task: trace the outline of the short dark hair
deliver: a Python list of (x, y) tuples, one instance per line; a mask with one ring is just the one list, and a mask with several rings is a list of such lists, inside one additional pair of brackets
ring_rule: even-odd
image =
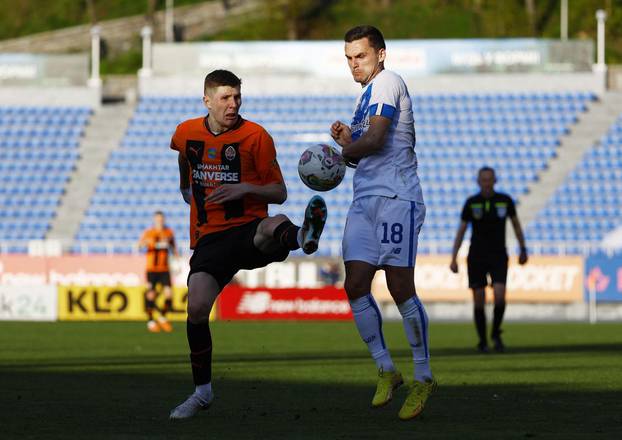
[(205, 77), (204, 84), (204, 93), (209, 88), (214, 88), (220, 86), (241, 87), (241, 79), (231, 72), (227, 70), (218, 69), (211, 72)]
[(158, 210), (154, 212), (154, 216), (161, 215), (159, 216), (164, 216), (164, 212), (160, 210)]
[(382, 49), (386, 49), (386, 46), (384, 38), (380, 30), (373, 26), (369, 25), (361, 25), (353, 28), (347, 31), (344, 37), (344, 42), (350, 42), (361, 39), (366, 38), (368, 39), (370, 46), (377, 50)]
[(478, 177), (484, 172), (492, 172), (494, 177), (495, 175), (496, 177), (496, 173), (494, 169), (495, 168), (493, 168), (489, 166), (484, 166), (480, 168), (478, 172)]

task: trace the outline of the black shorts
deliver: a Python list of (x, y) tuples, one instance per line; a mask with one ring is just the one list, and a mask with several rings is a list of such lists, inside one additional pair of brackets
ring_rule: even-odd
[(170, 287), (171, 283), (170, 272), (147, 272), (146, 277), (147, 277), (147, 281), (149, 285), (149, 289), (152, 290), (156, 288), (157, 284), (159, 284), (163, 287)]
[(271, 254), (265, 254), (255, 247), (254, 238), (258, 225), (264, 219), (256, 219), (246, 224), (203, 236), (196, 245), (190, 261), (190, 271), (188, 277), (197, 272), (206, 272), (215, 278), (221, 289), (228, 284), (238, 271), (242, 269), (252, 269), (264, 267), (273, 262), (285, 261), (289, 253), (288, 249), (282, 248)]
[(490, 275), (491, 283), (497, 283), (506, 284), (508, 267), (508, 258), (507, 254), (479, 256), (468, 255), (467, 260), (469, 284), (469, 288), (481, 288), (488, 285), (488, 280), (487, 276)]

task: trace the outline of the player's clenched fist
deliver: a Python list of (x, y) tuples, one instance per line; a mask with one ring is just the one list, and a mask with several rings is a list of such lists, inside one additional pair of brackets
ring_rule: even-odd
[(351, 134), (351, 130), (349, 126), (340, 121), (335, 121), (331, 126), (331, 137), (342, 147), (352, 142)]

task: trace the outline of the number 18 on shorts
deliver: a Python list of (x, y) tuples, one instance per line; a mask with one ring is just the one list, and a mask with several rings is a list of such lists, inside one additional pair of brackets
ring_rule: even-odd
[(344, 261), (363, 261), (376, 266), (414, 267), (418, 241), (418, 235), (423, 224), (425, 216), (425, 207), (424, 203), (380, 196), (367, 196), (356, 199), (352, 204), (347, 215), (342, 248)]

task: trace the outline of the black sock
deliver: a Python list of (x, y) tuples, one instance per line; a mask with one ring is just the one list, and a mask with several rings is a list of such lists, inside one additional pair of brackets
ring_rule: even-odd
[(188, 319), (187, 324), (187, 337), (190, 349), (190, 356), (193, 378), (195, 385), (203, 385), (211, 382), (212, 344), (211, 334), (208, 322), (197, 324), (192, 323)]
[(164, 305), (163, 309), (161, 311), (161, 315), (164, 317), (168, 311), (172, 308), (172, 299), (166, 299)]
[(474, 311), (474, 315), (475, 323), (478, 335), (480, 340), (480, 344), (487, 345), (486, 332), (486, 321), (485, 310), (482, 306), (481, 308), (475, 306)]
[(274, 237), (281, 245), (290, 250), (295, 250), (300, 248), (297, 237), (300, 227), (296, 226), (291, 221), (287, 220), (282, 223), (275, 228), (273, 235)]
[(500, 329), (503, 318), (506, 305), (503, 303), (501, 304), (495, 304), (494, 309), (493, 321), (492, 332), (492, 337), (496, 337), (500, 335)]
[(145, 309), (149, 320), (153, 320), (153, 313), (156, 307), (155, 305), (155, 301), (153, 300), (145, 299)]

